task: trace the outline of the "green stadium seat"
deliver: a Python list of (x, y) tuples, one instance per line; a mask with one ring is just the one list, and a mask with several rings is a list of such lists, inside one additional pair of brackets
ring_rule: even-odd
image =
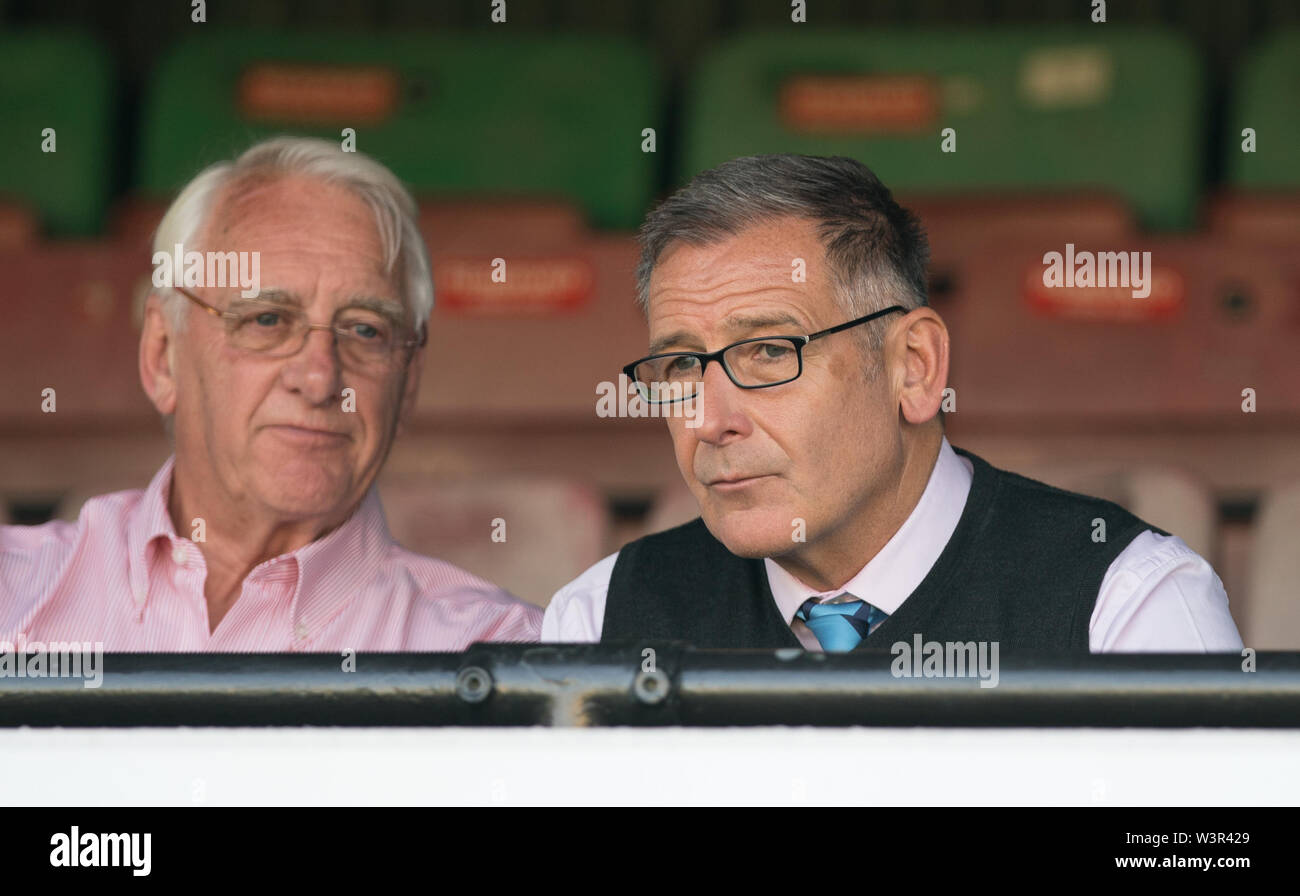
[[(1275, 36), (1246, 57), (1231, 105), (1225, 150), (1226, 188), (1208, 202), (1205, 218), (1210, 231), (1229, 238), (1292, 246), (1300, 239), (1300, 171), (1294, 162), (1300, 149), (1300, 30), (1291, 30)], [(1254, 152), (1243, 151), (1245, 128), (1254, 129)]]
[[(1240, 189), (1300, 189), (1300, 167), (1296, 163), (1300, 148), (1300, 30), (1290, 30), (1276, 35), (1245, 58), (1235, 94), (1231, 116), (1233, 126), (1228, 134), (1226, 171), (1231, 184)], [(1255, 152), (1242, 151), (1242, 130), (1248, 127), (1255, 130)]]
[[(108, 200), (110, 166), (115, 150), (111, 134), (112, 69), (104, 51), (89, 37), (75, 33), (42, 30), (0, 32), (0, 120), (4, 121), (5, 139), (0, 142), (0, 202), (20, 209), (51, 235), (86, 235), (98, 232)], [(53, 128), (55, 152), (43, 151), (44, 131)]]
[[(1194, 53), (1182, 39), (1163, 31), (1107, 25), (1071, 28), (827, 31), (801, 27), (750, 33), (723, 45), (703, 62), (685, 121), (682, 179), (736, 156), (780, 152), (852, 156), (869, 165), (892, 190), (914, 194), (1108, 192), (1127, 200), (1144, 226), (1185, 229), (1192, 223), (1201, 172), (1202, 71)], [(956, 152), (942, 152), (941, 131), (955, 129)]]
[(234, 155), (257, 139), (284, 133), (308, 134), (339, 140), (343, 128), (355, 128), (357, 148), (387, 163), (417, 194), (565, 198), (582, 208), (593, 225), (615, 228), (635, 228), (653, 194), (656, 155), (642, 152), (642, 129), (657, 126), (658, 99), (655, 74), (647, 51), (631, 42), (603, 37), (550, 36), (534, 39), (484, 32), (387, 35), (202, 31), (160, 62), (145, 106), (139, 186), (144, 193), (158, 197), (175, 191), (207, 163)]

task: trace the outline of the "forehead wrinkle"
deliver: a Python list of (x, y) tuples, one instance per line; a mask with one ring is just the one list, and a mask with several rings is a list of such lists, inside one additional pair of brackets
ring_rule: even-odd
[[(808, 325), (792, 312), (774, 310), (770, 312), (734, 312), (719, 322), (717, 328), (722, 332), (738, 336), (742, 334), (764, 329), (773, 329), (783, 326), (792, 326), (798, 328), (804, 328)], [(692, 343), (701, 344), (695, 335), (685, 330), (678, 330), (652, 341), (650, 348), (652, 354), (658, 353), (671, 345)], [(790, 335), (774, 332), (766, 335)]]
[[(658, 290), (651, 295), (652, 307), (661, 307), (666, 302), (683, 302), (690, 305), (714, 305), (737, 299), (748, 299), (755, 303), (760, 302), (769, 295), (776, 294), (773, 300), (786, 304), (797, 304), (798, 300), (807, 298), (807, 293), (788, 280), (788, 276), (783, 280), (773, 283), (739, 283), (735, 289), (728, 289), (716, 294), (709, 294), (712, 290), (698, 290), (681, 287), (675, 287)], [(737, 282), (732, 280), (727, 285)]]
[(288, 290), (277, 288), (260, 290), (256, 296), (249, 300), (267, 304), (298, 307), (302, 306), (301, 301), (297, 295)]
[[(406, 313), (404, 306), (395, 300), (364, 294), (352, 296), (334, 309), (334, 314), (351, 309), (366, 309), (399, 321), (405, 319)], [(262, 291), (253, 299), (245, 301), (299, 309), (304, 307), (299, 296), (290, 290), (276, 288)]]
[(786, 325), (803, 326), (802, 322), (794, 315), (788, 312), (773, 312), (768, 314), (760, 313), (753, 314), (747, 313), (741, 313), (730, 315), (721, 323), (722, 330), (733, 331), (752, 330), (767, 327)]
[[(763, 326), (789, 324), (807, 328), (817, 316), (817, 294), (808, 286), (819, 281), (813, 269), (823, 262), (820, 240), (805, 222), (780, 220), (751, 228), (716, 244), (698, 245), (683, 242), (669, 247), (652, 270), (649, 297), (653, 332), (657, 309), (661, 311), (666, 303), (685, 306), (657, 319), (671, 327), (673, 317), (680, 315), (690, 321), (697, 309), (702, 311), (711, 306), (733, 304), (750, 307), (752, 311), (737, 309), (713, 327), (727, 333)], [(676, 343), (702, 347), (702, 337), (693, 332), (694, 327), (674, 327), (672, 334), (652, 340), (652, 352)], [(792, 280), (792, 264), (795, 258), (803, 258), (809, 269), (807, 280), (797, 283)], [(779, 304), (784, 312), (764, 310), (761, 306)]]
[[(790, 264), (762, 259), (757, 261), (747, 260), (721, 264), (700, 262), (696, 266), (699, 270), (677, 274), (673, 278), (678, 284), (672, 287), (664, 287), (661, 281), (651, 292), (651, 296), (680, 293), (693, 294), (717, 294), (714, 298), (725, 298), (739, 294), (757, 292), (780, 287), (790, 282)], [(771, 278), (756, 278), (755, 273), (768, 271), (774, 273)], [(734, 271), (725, 268), (742, 268)]]
[(336, 309), (340, 311), (357, 308), (370, 310), (397, 320), (404, 320), (406, 316), (406, 310), (403, 304), (390, 299), (366, 295), (354, 296)]

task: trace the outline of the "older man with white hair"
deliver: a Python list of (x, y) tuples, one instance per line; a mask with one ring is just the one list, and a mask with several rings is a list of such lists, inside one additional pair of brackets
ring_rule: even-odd
[(166, 421), (175, 452), (145, 489), (101, 496), (86, 502), (77, 521), (0, 529), (0, 639), (101, 641), (113, 651), (214, 651), (459, 650), (476, 641), (536, 641), (541, 611), (447, 563), (408, 552), (391, 540), (374, 484), (401, 423), (414, 404), (433, 292), (428, 259), (411, 197), (391, 172), (373, 160), (320, 139), (280, 138), (257, 144), (235, 160), (210, 166), (186, 186), (167, 212), (155, 237), (156, 256), (254, 259), (239, 270), (257, 273), (255, 289), (233, 277), (209, 278), (216, 265), (172, 269), (148, 299), (138, 357), (143, 388)]

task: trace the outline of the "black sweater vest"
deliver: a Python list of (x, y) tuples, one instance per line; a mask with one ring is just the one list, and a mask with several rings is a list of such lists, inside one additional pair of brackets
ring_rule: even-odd
[[(970, 452), (954, 449), (973, 463), (972, 486), (955, 531), (932, 568), (910, 596), (859, 647), (886, 647), (920, 634), (925, 641), (998, 641), (1001, 649), (1028, 648), (1083, 652), (1089, 651), (1089, 621), (1104, 574), (1117, 555), (1144, 529), (1167, 535), (1111, 502), (1069, 492), (995, 468)], [(631, 542), (620, 551), (611, 577), (601, 640), (681, 640), (702, 648), (772, 648), (801, 646), (774, 603), (762, 560), (733, 556), (699, 520)], [(1105, 541), (1094, 541), (1098, 518), (1105, 522)]]

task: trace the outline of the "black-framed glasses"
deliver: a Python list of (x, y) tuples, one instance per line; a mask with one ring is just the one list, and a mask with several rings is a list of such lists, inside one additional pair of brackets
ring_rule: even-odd
[(289, 357), (301, 351), (311, 330), (324, 330), (334, 333), (341, 361), (354, 369), (381, 371), (388, 369), (401, 351), (425, 345), (428, 332), (422, 327), (417, 333), (404, 324), (377, 310), (365, 307), (351, 307), (342, 309), (331, 324), (311, 324), (304, 310), (281, 304), (239, 297), (225, 310), (210, 305), (182, 287), (171, 286), (177, 291), (208, 313), (224, 322), (230, 344), (238, 349), (275, 358)]
[(634, 383), (642, 399), (651, 404), (666, 404), (686, 400), (694, 397), (709, 362), (718, 360), (731, 382), (741, 389), (758, 389), (785, 384), (798, 379), (803, 370), (802, 351), (807, 345), (817, 339), (861, 325), (890, 313), (907, 310), (902, 306), (894, 305), (873, 313), (809, 335), (756, 337), (739, 341), (713, 352), (669, 352), (649, 356), (623, 367), (623, 373)]

